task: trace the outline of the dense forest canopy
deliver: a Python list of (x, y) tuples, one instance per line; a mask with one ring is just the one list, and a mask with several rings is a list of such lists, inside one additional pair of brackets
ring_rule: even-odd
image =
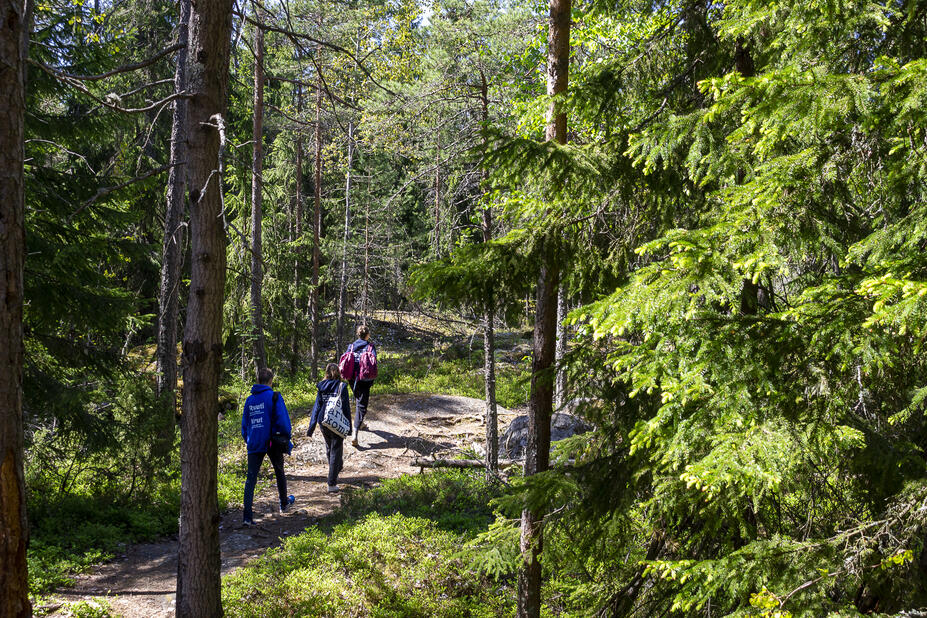
[[(201, 435), (227, 439), (216, 415), (268, 364), (294, 384), (312, 384), (351, 340), (355, 326), (428, 316), (461, 325), (481, 352), (481, 372), (465, 377), (486, 400), (486, 482), (499, 484), (495, 399), (513, 392), (495, 340), (533, 329), (521, 390), (534, 437), (523, 473), (507, 479), (493, 496), (496, 518), (468, 543), (467, 576), (502, 583), (505, 611), (520, 615), (717, 616), (921, 615), (927, 612), (927, 367), (923, 348), (927, 327), (927, 4), (913, 0), (597, 1), (450, 0), (423, 4), (401, 0), (177, 1), (11, 0), (4, 5), (3, 83), (2, 175), (0, 322), (2, 434), (4, 522), (30, 521), (29, 582), (35, 602), (94, 557), (76, 558), (50, 540), (65, 515), (92, 519), (117, 510), (137, 511), (153, 531), (172, 533), (178, 509), (234, 502), (240, 478), (215, 472), (218, 450), (190, 469), (179, 445)], [(5, 615), (26, 615), (22, 539), (12, 526), (2, 539)], [(546, 458), (550, 410), (579, 415), (595, 429), (559, 442)], [(205, 495), (181, 483), (212, 467)], [(538, 553), (538, 581), (524, 575)], [(383, 336), (382, 346), (399, 350), (404, 341)], [(525, 589), (540, 585), (537, 608)]]

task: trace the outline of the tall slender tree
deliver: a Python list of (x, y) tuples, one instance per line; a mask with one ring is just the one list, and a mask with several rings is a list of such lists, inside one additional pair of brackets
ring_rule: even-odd
[(222, 352), (222, 319), (226, 258), (226, 238), (223, 220), (221, 157), (224, 146), (232, 4), (230, 0), (198, 0), (191, 6), (187, 74), (190, 95), (188, 113), (188, 135), (189, 143), (187, 177), (192, 257), (190, 287), (183, 345), (184, 372), (183, 409), (181, 420), (181, 504), (176, 608), (178, 617), (222, 615), (220, 584), (219, 516), (217, 494), (217, 443), (218, 389)]
[(348, 250), (351, 234), (351, 208), (352, 186), (352, 173), (355, 148), (354, 132), (355, 128), (353, 118), (348, 120), (347, 147), (346, 175), (345, 184), (345, 210), (339, 291), (338, 300), (336, 338), (338, 352), (344, 349), (346, 343), (344, 329), (347, 295), (348, 269)]
[(262, 305), (263, 271), (262, 231), (263, 213), (263, 123), (264, 101), (264, 31), (258, 19), (254, 27), (254, 52), (255, 58), (253, 100), (253, 133), (252, 137), (253, 149), (252, 169), (251, 230), (251, 271), (250, 294), (252, 325), (252, 341), (255, 369), (259, 371), (267, 366)]
[[(543, 247), (554, 239), (548, 238), (542, 240), (542, 260), (537, 286), (531, 387), (529, 401), (529, 423), (526, 450), (525, 475), (529, 476), (547, 470), (549, 465), (550, 427), (552, 412), (553, 386), (549, 370), (553, 364), (556, 338), (557, 298), (559, 283), (559, 271), (555, 260), (550, 257), (550, 247)], [(560, 96), (567, 91), (568, 83), (570, 40), (571, 0), (550, 0), (547, 71), (547, 94), (552, 97), (547, 115), (546, 138), (559, 144), (566, 144), (567, 117), (561, 106)], [(517, 617), (522, 618), (537, 618), (540, 614), (541, 565), (540, 558), (543, 547), (543, 512), (526, 507), (522, 514), (520, 545), (523, 559), (518, 579), (518, 596)]]
[[(174, 100), (171, 133), (170, 160), (162, 253), (161, 279), (159, 294), (159, 313), (156, 358), (158, 374), (158, 394), (163, 406), (163, 426), (154, 453), (167, 463), (174, 443), (176, 418), (177, 355), (176, 351), (179, 304), (180, 271), (182, 258), (183, 236), (182, 222), (184, 206), (186, 152), (187, 148), (186, 101), (183, 97)], [(174, 83), (175, 93), (182, 93), (186, 87), (186, 69), (190, 0), (179, 0), (178, 43), (183, 45), (177, 55)]]
[[(484, 314), (484, 375), (486, 439), (486, 465), (488, 477), (498, 472), (498, 420), (496, 396), (495, 337), (494, 327), (495, 317), (495, 299), (491, 288), (485, 301)], [(488, 82), (482, 65), (479, 69), (480, 80), (479, 87), (481, 118), (484, 126), (488, 126), (489, 118), (489, 103)], [(482, 238), (484, 243), (491, 242), (493, 234), (492, 206), (485, 202), (482, 220)], [(480, 174), (485, 185), (488, 174), (484, 167)]]
[[(319, 319), (319, 281), (320, 257), (321, 193), (322, 173), (321, 120), (322, 98), (323, 85), (321, 71), (321, 46), (318, 47), (316, 62), (316, 86), (315, 131), (314, 135), (315, 147), (314, 204), (313, 227), (312, 278), (312, 284), (310, 293), (311, 311), (311, 374), (314, 380), (318, 375), (319, 337), (318, 323)], [(319, 15), (318, 24), (320, 31), (322, 26), (322, 17)]]
[(22, 391), (23, 351), (23, 270), (25, 237), (24, 228), (24, 168), (25, 61), (29, 8), (19, 0), (3, 0), (0, 4), (0, 22), (2, 29), (0, 40), (0, 126), (0, 615), (14, 618), (31, 616), (28, 589), (26, 550), (28, 529), (27, 525), (23, 465), (23, 422)]
[[(293, 265), (293, 315), (291, 339), (291, 372), (294, 376), (298, 370), (299, 360), (299, 337), (302, 323), (301, 314), (303, 305), (300, 294), (302, 245), (301, 240), (303, 232), (304, 207), (303, 200), (303, 153), (302, 128), (298, 123), (295, 127), (295, 190), (293, 222), (294, 238), (297, 242)], [(302, 118), (302, 83), (295, 85), (296, 108), (297, 118)]]

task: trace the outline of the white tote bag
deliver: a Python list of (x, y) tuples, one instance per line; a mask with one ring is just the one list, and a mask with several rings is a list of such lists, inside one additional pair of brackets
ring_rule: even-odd
[(343, 438), (350, 433), (350, 424), (342, 408), (341, 394), (345, 384), (342, 382), (336, 394), (328, 399), (326, 403), (322, 418), (320, 422), (322, 426), (326, 427), (330, 430)]

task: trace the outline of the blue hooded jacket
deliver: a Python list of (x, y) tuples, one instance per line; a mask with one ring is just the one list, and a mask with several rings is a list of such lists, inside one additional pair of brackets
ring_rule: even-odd
[(243, 410), (241, 433), (243, 438), (247, 443), (248, 453), (259, 453), (268, 451), (272, 433), (280, 433), (290, 438), (292, 429), (289, 415), (282, 394), (278, 395), (275, 410), (272, 403), (273, 391), (270, 386), (258, 384), (252, 387), (251, 394), (246, 401)]
[[(343, 382), (339, 379), (333, 379), (331, 380), (323, 380), (317, 384), (318, 393), (311, 413), (310, 424), (307, 435), (312, 436), (317, 424), (321, 420), (327, 401), (338, 393), (339, 386)], [(347, 385), (345, 384), (341, 389), (342, 409), (350, 427), (352, 425), (350, 404), (349, 402)]]

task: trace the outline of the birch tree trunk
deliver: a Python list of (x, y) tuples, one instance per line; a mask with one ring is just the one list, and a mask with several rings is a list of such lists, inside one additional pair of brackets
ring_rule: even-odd
[(255, 25), (254, 42), (255, 64), (254, 73), (253, 122), (252, 201), (251, 226), (251, 272), (250, 295), (253, 336), (252, 344), (256, 373), (268, 365), (266, 359), (262, 303), (263, 270), (262, 257), (262, 232), (263, 146), (262, 142), (263, 124), (263, 95), (264, 75), (263, 68), (264, 34), (260, 25)]
[[(169, 464), (175, 436), (176, 413), (177, 359), (177, 335), (179, 304), (179, 288), (183, 241), (183, 230), (182, 221), (184, 209), (185, 171), (187, 151), (186, 120), (187, 102), (181, 98), (174, 101), (171, 133), (170, 168), (168, 178), (159, 303), (158, 335), (156, 356), (158, 379), (158, 395), (163, 406), (163, 426), (153, 452), (165, 465)], [(186, 89), (186, 70), (190, 0), (179, 0), (178, 43), (185, 45), (178, 52), (175, 71), (174, 88), (177, 94)]]
[[(549, 468), (550, 426), (552, 407), (553, 385), (548, 373), (554, 359), (556, 332), (557, 294), (559, 283), (559, 271), (554, 261), (548, 257), (542, 261), (538, 282), (533, 348), (533, 366), (529, 404), (529, 420), (525, 467), (525, 477), (545, 471)], [(543, 548), (543, 512), (526, 508), (522, 513), (520, 546), (523, 562), (518, 578), (517, 618), (539, 618), (541, 605), (541, 569), (540, 558)], [(569, 71), (571, 0), (550, 0), (548, 54), (547, 95), (554, 96), (567, 91)], [(562, 144), (566, 143), (567, 118), (557, 101), (552, 101), (548, 111), (546, 138)], [(541, 256), (550, 253), (542, 247)]]
[(561, 366), (566, 352), (568, 332), (564, 324), (564, 320), (568, 311), (567, 300), (567, 293), (565, 287), (561, 281), (558, 291), (557, 308), (556, 341), (555, 362), (557, 369), (554, 396), (554, 408), (558, 409), (563, 406), (566, 392), (566, 372)]
[(25, 239), (24, 224), (24, 142), (25, 66), (30, 8), (15, 0), (3, 0), (0, 4), (0, 22), (3, 34), (0, 38), (0, 167), (0, 615), (15, 618), (31, 616), (31, 606), (29, 601), (26, 550), (28, 534), (23, 466), (23, 419), (22, 396), (23, 346), (23, 276)]
[(218, 389), (222, 351), (222, 316), (226, 266), (226, 237), (223, 221), (220, 164), (224, 144), (232, 0), (198, 0), (192, 4), (189, 25), (189, 52), (186, 72), (191, 96), (188, 105), (188, 135), (189, 141), (187, 179), (189, 201), (191, 246), (191, 278), (183, 345), (183, 410), (181, 418), (181, 501), (176, 608), (177, 618), (221, 616), (219, 524), (217, 489), (217, 445)]

